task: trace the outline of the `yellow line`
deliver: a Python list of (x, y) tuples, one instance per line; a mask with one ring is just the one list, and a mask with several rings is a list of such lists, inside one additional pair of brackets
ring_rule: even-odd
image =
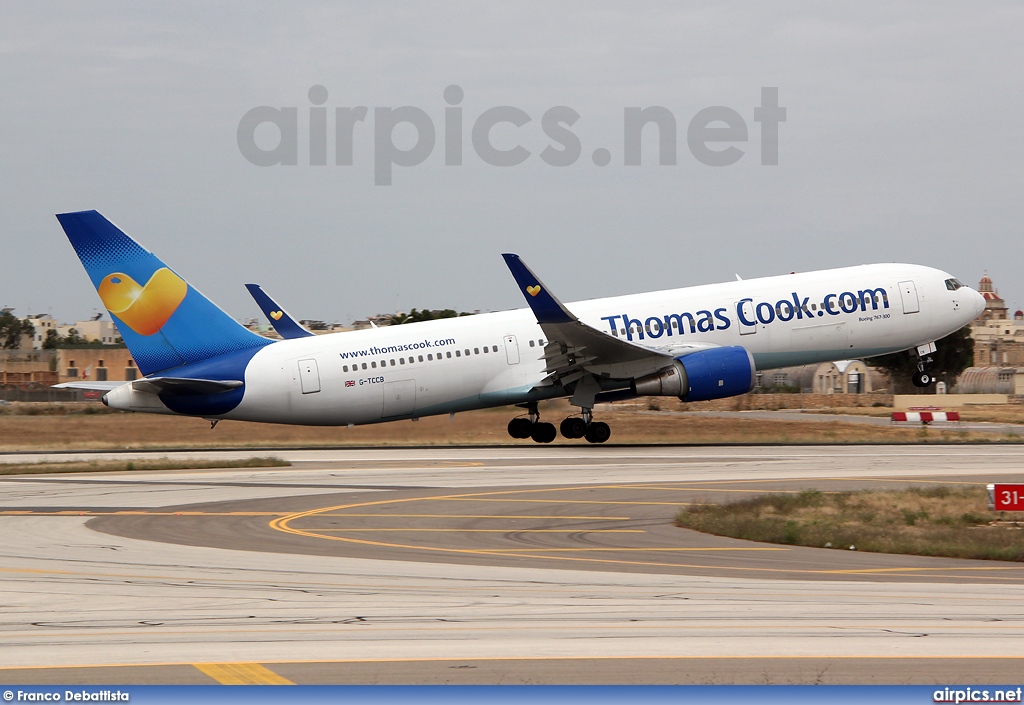
[(470, 529), (448, 528), (422, 528), (418, 527), (402, 528), (364, 528), (307, 528), (302, 530), (310, 532), (413, 532), (417, 533), (428, 532), (483, 533), (646, 533), (646, 530), (606, 529), (588, 529), (584, 528), (566, 529), (517, 529), (513, 528), (501, 529)]
[(654, 505), (687, 506), (693, 503), (685, 502), (652, 502), (630, 501), (607, 501), (564, 499), (514, 499), (506, 498), (500, 499), (478, 498), (471, 496), (457, 496), (453, 497), (435, 497), (419, 498), (423, 501), (462, 501), (516, 503), (544, 503), (577, 504), (618, 505)]
[(754, 547), (750, 548), (734, 547), (719, 547), (715, 548), (705, 547), (670, 547), (636, 548), (627, 547), (617, 548), (602, 547), (600, 548), (535, 548), (525, 549), (521, 548), (509, 549), (488, 549), (487, 553), (510, 553), (528, 550), (532, 553), (549, 552), (664, 552), (738, 552), (751, 551), (755, 552), (766, 551), (788, 551), (792, 549), (780, 547)]
[(290, 526), (291, 522), (311, 516), (357, 508), (413, 502), (436, 501), (546, 502), (568, 504), (661, 504), (677, 506), (685, 503), (669, 502), (598, 502), (589, 500), (497, 499), (494, 495), (565, 492), (600, 489), (621, 489), (621, 485), (538, 488), (462, 494), (391, 499), (332, 506), (309, 510), (274, 519), (269, 524), (271, 529), (300, 536), (371, 546), (461, 554), (523, 557), (560, 561), (569, 561), (605, 564), (627, 565), (766, 573), (826, 575), (831, 574), (857, 574), (886, 573), (890, 574), (988, 572), (1024, 570), (1024, 566), (914, 568), (870, 568), (854, 570), (825, 570), (738, 566), (723, 566), (623, 560), (582, 557), (543, 555), (524, 548), (522, 553), (503, 550), (463, 549), (407, 545), (315, 533)]
[(222, 663), (220, 664), (192, 664), (195, 668), (223, 685), (295, 685), (292, 681), (288, 680), (259, 664), (251, 663)]
[(93, 516), (228, 516), (287, 516), (289, 512), (211, 512), (191, 511), (169, 512), (128, 510), (109, 512), (101, 512), (83, 509), (79, 510), (66, 510), (53, 512), (21, 511), (0, 511), (0, 516), (78, 516), (82, 515)]
[(405, 514), (383, 513), (355, 513), (341, 512), (320, 514), (317, 516), (334, 517), (359, 517), (418, 518), (493, 519), (567, 519), (586, 520), (619, 521), (628, 520), (632, 517), (610, 516), (584, 516), (562, 515), (475, 515), (453, 514)]

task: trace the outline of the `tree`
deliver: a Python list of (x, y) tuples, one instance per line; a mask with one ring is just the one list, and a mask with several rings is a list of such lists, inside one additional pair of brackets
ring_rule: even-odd
[(457, 312), (453, 309), (433, 310), (420, 310), (413, 308), (407, 313), (399, 313), (390, 317), (390, 321), (391, 325), (398, 325), (440, 319), (452, 318), (473, 315), (472, 313), (464, 312)]
[(17, 349), (21, 347), (22, 337), (27, 336), (31, 337), (35, 332), (35, 328), (28, 319), (23, 321), (15, 316), (9, 311), (2, 311), (0, 314), (0, 347), (7, 349)]
[(61, 344), (66, 345), (83, 345), (89, 342), (80, 336), (79, 331), (75, 328), (70, 328), (67, 335), (62, 339)]
[(56, 349), (62, 342), (62, 337), (52, 328), (47, 330), (47, 333), (42, 345), (42, 349)]
[[(945, 382), (948, 388), (952, 386), (962, 371), (974, 363), (974, 341), (971, 334), (969, 325), (935, 342), (938, 351), (928, 356), (933, 360), (926, 365), (926, 369), (936, 380)], [(892, 376), (894, 392), (935, 393), (935, 385), (922, 389), (914, 387), (911, 381), (913, 374), (917, 372), (918, 356), (915, 349), (872, 358), (871, 363), (886, 370)]]

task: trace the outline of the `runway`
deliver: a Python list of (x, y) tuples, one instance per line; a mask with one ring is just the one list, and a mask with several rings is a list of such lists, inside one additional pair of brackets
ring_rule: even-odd
[[(498, 448), (280, 451), (292, 468), (0, 477), (0, 682), (305, 682), (690, 682), (694, 683), (831, 682), (1014, 682), (1024, 670), (1024, 565), (885, 555), (852, 551), (770, 546), (700, 535), (672, 527), (671, 519), (684, 503), (758, 492), (1024, 479), (1024, 448), (988, 446), (674, 447), (512, 446)], [(253, 453), (204, 451), (157, 456), (249, 456)], [(0, 462), (24, 461), (11, 453)]]

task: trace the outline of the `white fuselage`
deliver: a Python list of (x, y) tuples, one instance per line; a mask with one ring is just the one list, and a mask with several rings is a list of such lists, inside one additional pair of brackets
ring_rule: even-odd
[[(692, 343), (746, 347), (760, 369), (870, 356), (908, 349), (943, 337), (970, 322), (985, 304), (978, 293), (967, 287), (949, 291), (944, 282), (951, 276), (927, 266), (880, 264), (740, 281), (570, 303), (565, 306), (583, 322), (599, 330), (663, 352)], [(282, 423), (325, 425), (363, 424), (502, 405), (564, 394), (564, 389), (538, 386), (545, 377), (543, 353), (544, 334), (529, 308), (281, 341), (260, 349), (247, 365), (243, 401), (221, 418)]]

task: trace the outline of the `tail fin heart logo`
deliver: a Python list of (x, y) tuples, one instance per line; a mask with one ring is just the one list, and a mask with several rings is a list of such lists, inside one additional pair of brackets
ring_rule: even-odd
[(537, 296), (540, 293), (541, 289), (540, 285), (534, 285), (532, 286), (526, 286), (526, 290), (529, 295), (533, 297)]
[(276, 321), (280, 320), (283, 316), (283, 312), (280, 310), (274, 310), (276, 311), (271, 311), (269, 315), (272, 319)]
[(103, 279), (98, 287), (98, 293), (108, 311), (119, 319), (137, 334), (148, 336), (158, 332), (178, 308), (188, 292), (188, 284), (168, 268), (164, 267), (154, 272), (147, 283), (141, 286), (131, 277), (120, 272), (112, 273)]

